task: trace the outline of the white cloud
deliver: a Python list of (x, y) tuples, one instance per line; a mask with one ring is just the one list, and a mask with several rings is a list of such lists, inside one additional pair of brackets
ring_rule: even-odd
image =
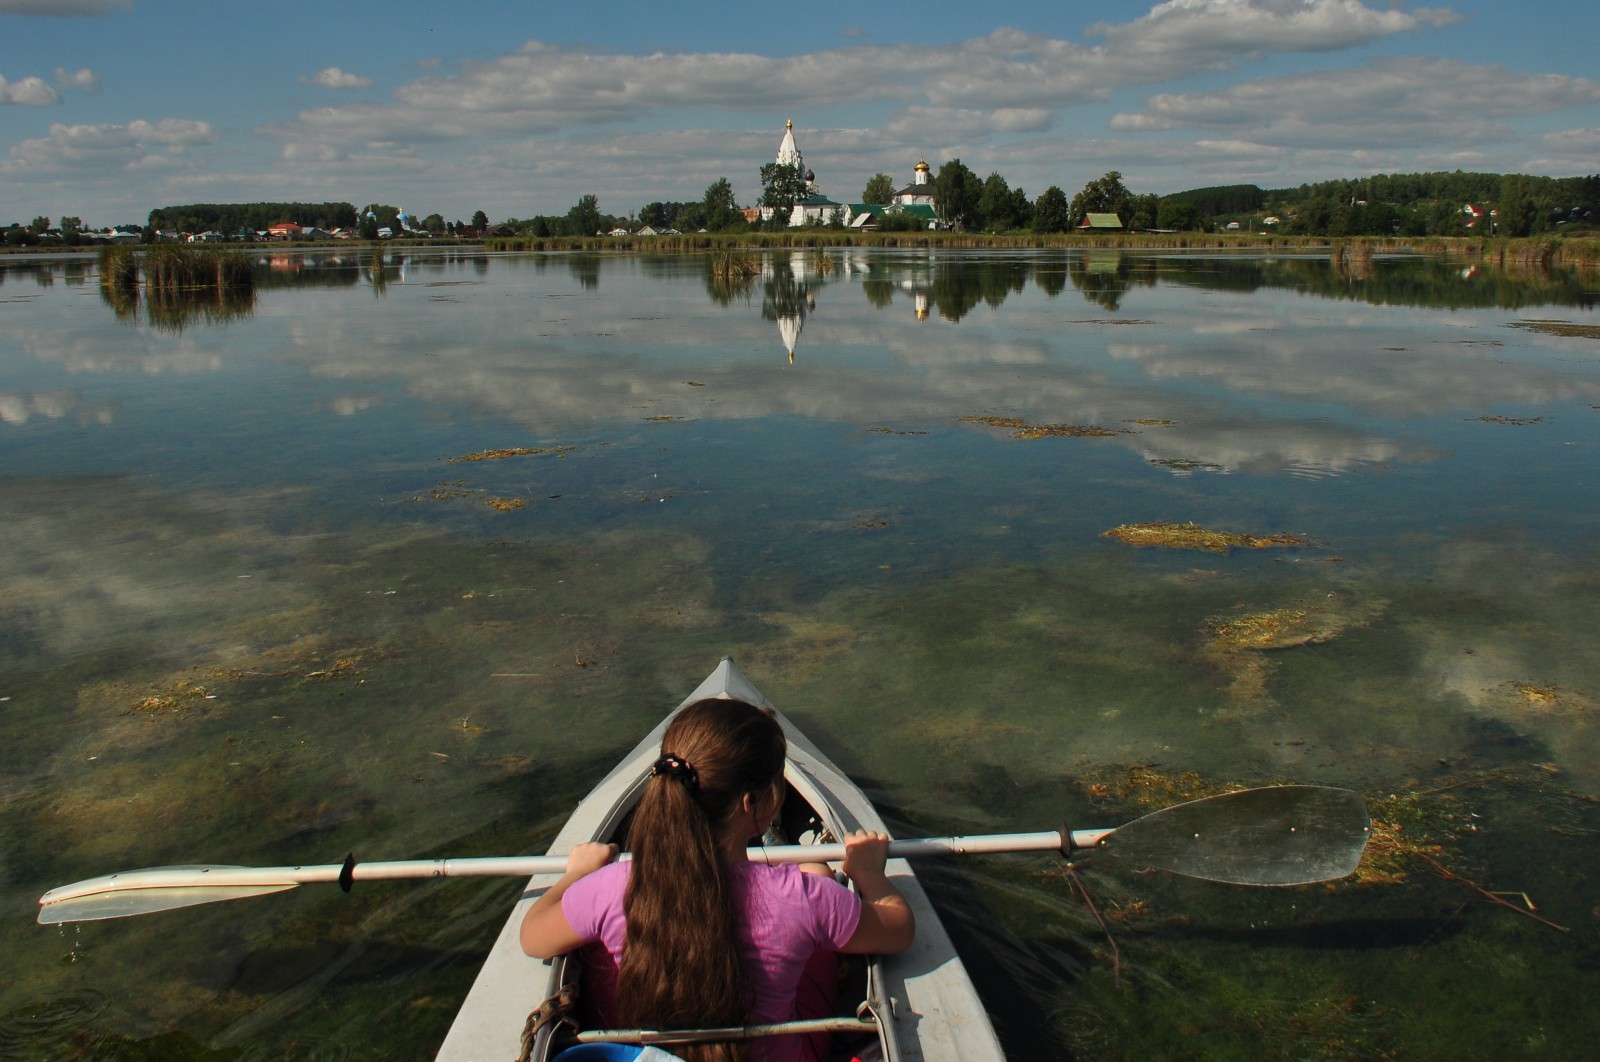
[(1385, 58), (1352, 69), (1314, 72), (1248, 81), (1212, 92), (1152, 95), (1141, 112), (1114, 116), (1112, 130), (1126, 132), (1190, 127), (1236, 131), (1254, 141), (1291, 146), (1471, 144), (1505, 137), (1506, 132), (1495, 123), (1500, 119), (1547, 113), (1600, 101), (1600, 80), (1560, 75), (1525, 75), (1497, 66), (1477, 66), (1449, 59)]
[(1562, 131), (1546, 134), (1541, 139), (1541, 143), (1550, 149), (1570, 153), (1594, 156), (1600, 156), (1600, 128), (1583, 128)]
[(59, 94), (39, 77), (29, 76), (13, 82), (0, 77), (0, 105), (43, 106), (55, 105), (61, 102)]
[(1327, 51), (1342, 49), (1426, 27), (1441, 28), (1462, 18), (1447, 9), (1420, 8), (1412, 12), (1370, 7), (1358, 0), (1171, 0), (1152, 9), (1148, 15), (1123, 25), (1097, 24), (1086, 30), (1087, 36), (1104, 38), (1109, 48), (1131, 55), (1156, 56), (1204, 65), (1230, 64), (1241, 55)]
[(22, 141), (11, 148), (11, 159), (29, 171), (67, 170), (81, 168), (104, 170), (109, 167), (132, 167), (144, 161), (153, 148), (164, 148), (169, 152), (180, 152), (189, 146), (211, 141), (215, 137), (210, 123), (175, 119), (165, 119), (157, 122), (136, 120), (125, 125), (109, 124), (51, 125), (47, 137)]
[(99, 91), (102, 80), (87, 67), (80, 69), (74, 73), (70, 73), (63, 68), (58, 67), (56, 71), (56, 86), (62, 89), (75, 88), (91, 93)]
[(77, 17), (107, 15), (120, 10), (132, 10), (132, 0), (0, 0), (0, 14)]
[(859, 45), (792, 56), (726, 52), (617, 54), (530, 41), (511, 53), (485, 61), (463, 63), (457, 73), (422, 77), (397, 88), (390, 103), (315, 108), (263, 131), (286, 142), (457, 138), (486, 135), (548, 135), (599, 123), (636, 121), (656, 110), (687, 108), (800, 112), (870, 100), (904, 106), (899, 126), (920, 107), (931, 116), (952, 116), (968, 129), (972, 114), (986, 113), (993, 133), (1034, 132), (1049, 126), (1054, 109), (1108, 98), (1117, 87), (1157, 82), (1194, 71), (1234, 64), (1242, 53), (1318, 51), (1352, 46), (1454, 20), (1450, 12), (1378, 10), (1355, 0), (1173, 0), (1133, 23), (1093, 27), (1106, 43), (1094, 46), (1002, 28), (986, 36), (947, 45)]
[(339, 90), (357, 90), (370, 87), (373, 83), (373, 78), (360, 76), (344, 71), (336, 66), (328, 66), (311, 77), (300, 76), (299, 81), (304, 84), (312, 84), (325, 88)]

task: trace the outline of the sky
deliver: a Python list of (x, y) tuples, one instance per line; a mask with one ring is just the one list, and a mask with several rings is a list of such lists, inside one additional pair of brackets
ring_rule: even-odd
[(699, 200), (717, 179), (729, 180), (741, 205), (754, 205), (788, 120), (824, 194), (855, 202), (875, 172), (909, 184), (916, 161), (960, 160), (981, 177), (997, 171), (1031, 198), (1054, 184), (1070, 195), (1112, 169), (1139, 195), (1238, 182), (1272, 188), (1341, 177), (1453, 169), (1565, 176), (1600, 173), (1600, 5), (1591, 0), (1463, 0), (1433, 7), (1382, 0), (1186, 0), (1041, 4), (1036, 0), (931, 0), (892, 6), (814, 0), (784, 8), (710, 0), (679, 6), (646, 0), (583, 3), (239, 0), (0, 0), (0, 225), (72, 214), (92, 227), (145, 222), (152, 208), (198, 202), (313, 201), (392, 204), (414, 216), (466, 220), (481, 209), (494, 221), (565, 212), (589, 193), (606, 213), (627, 216), (654, 201)]

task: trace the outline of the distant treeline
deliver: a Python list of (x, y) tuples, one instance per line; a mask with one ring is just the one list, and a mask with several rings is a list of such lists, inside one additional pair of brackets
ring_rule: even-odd
[(356, 208), (348, 202), (331, 202), (317, 203), (259, 202), (236, 204), (198, 204), (171, 206), (154, 209), (149, 216), (149, 227), (155, 230), (170, 230), (189, 233), (215, 231), (231, 234), (243, 228), (262, 232), (275, 223), (289, 221), (330, 230), (337, 228), (354, 228), (358, 222)]
[(1404, 174), (1379, 174), (1362, 178), (1331, 180), (1265, 192), (1266, 198), (1296, 201), (1314, 198), (1376, 202), (1380, 201), (1400, 206), (1436, 200), (1448, 200), (1459, 204), (1488, 202), (1497, 203), (1513, 194), (1549, 199), (1571, 206), (1600, 203), (1600, 175), (1563, 178), (1454, 171)]
[(1193, 209), (1195, 222), (1208, 230), (1228, 221), (1252, 221), (1261, 229), (1267, 216), (1278, 217), (1273, 230), (1286, 235), (1357, 236), (1435, 236), (1484, 235), (1527, 236), (1564, 232), (1593, 232), (1600, 224), (1600, 175), (1561, 178), (1456, 171), (1403, 174), (1385, 174), (1304, 184), (1293, 188), (1265, 189), (1250, 184), (1201, 188), (1161, 197), (1162, 215), (1178, 216), (1177, 205)]
[(1198, 188), (1161, 197), (1162, 203), (1184, 203), (1193, 205), (1199, 214), (1212, 216), (1238, 214), (1260, 210), (1266, 200), (1266, 192), (1258, 186), (1250, 184)]

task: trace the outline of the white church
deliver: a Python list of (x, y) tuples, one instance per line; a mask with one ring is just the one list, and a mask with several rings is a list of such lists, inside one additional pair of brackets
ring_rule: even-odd
[[(888, 204), (839, 203), (823, 195), (813, 170), (807, 168), (794, 136), (792, 120), (788, 120), (775, 160), (778, 164), (792, 166), (804, 176), (808, 193), (792, 210), (789, 223), (791, 227), (829, 224), (836, 214), (847, 227), (870, 228), (876, 224), (877, 219), (889, 213), (902, 213), (914, 215), (929, 228), (939, 228), (934, 206), (934, 193), (930, 170), (925, 158), (918, 160), (911, 183), (895, 191)], [(759, 208), (761, 221), (769, 221), (775, 212), (775, 208), (763, 206)]]
[[(794, 137), (792, 120), (787, 120), (785, 133), (779, 147), (775, 160), (777, 164), (792, 166), (804, 176), (808, 195), (796, 203), (791, 213), (789, 224), (793, 227), (828, 224), (836, 212), (844, 220), (848, 213), (845, 205), (830, 199), (822, 193), (817, 183), (814, 171), (807, 169)], [(776, 208), (761, 206), (760, 211), (761, 220), (769, 221)]]

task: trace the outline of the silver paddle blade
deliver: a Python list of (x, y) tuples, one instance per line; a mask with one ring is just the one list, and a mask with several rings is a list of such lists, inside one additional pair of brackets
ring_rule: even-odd
[(1201, 879), (1248, 885), (1283, 886), (1334, 880), (1351, 874), (1359, 863), (1371, 829), (1365, 800), (1355, 791), (1327, 787), (1291, 785), (1267, 787), (1218, 795), (1158, 811), (1113, 831), (1096, 848), (1122, 860)]
[(72, 897), (42, 903), (36, 922), (44, 925), (110, 919), (152, 913), (212, 902), (253, 897), (296, 888), (298, 883), (264, 885), (204, 886), (137, 888), (80, 897)]

